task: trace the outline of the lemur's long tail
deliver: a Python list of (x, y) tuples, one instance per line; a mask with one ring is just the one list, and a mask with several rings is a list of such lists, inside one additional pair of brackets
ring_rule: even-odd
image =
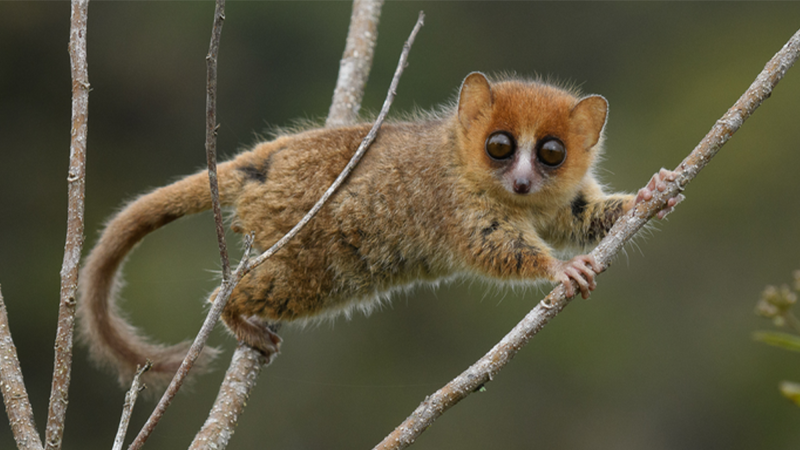
[[(207, 173), (201, 172), (142, 196), (131, 203), (113, 218), (105, 228), (99, 241), (86, 260), (80, 279), (80, 291), (77, 313), (80, 320), (81, 337), (88, 343), (91, 356), (102, 365), (115, 369), (123, 385), (129, 384), (138, 365), (143, 365), (148, 359), (154, 363), (152, 369), (145, 374), (145, 380), (149, 385), (158, 387), (167, 384), (178, 368), (190, 345), (188, 341), (172, 346), (165, 346), (153, 343), (142, 335), (120, 315), (116, 300), (116, 294), (121, 283), (119, 272), (126, 256), (145, 235), (183, 216), (210, 209), (211, 205)], [(233, 172), (233, 161), (218, 166), (219, 179), (227, 181), (220, 186), (223, 204), (235, 194), (238, 177)], [(212, 348), (206, 348), (194, 368), (202, 370), (214, 357), (218, 351)]]

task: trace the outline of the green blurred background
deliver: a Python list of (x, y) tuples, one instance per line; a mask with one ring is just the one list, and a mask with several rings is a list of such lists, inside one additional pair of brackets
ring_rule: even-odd
[[(800, 263), (800, 68), (795, 68), (686, 192), (687, 200), (599, 278), (599, 287), (589, 301), (577, 300), (539, 334), (484, 391), (454, 407), (418, 440), (415, 449), (553, 448), (584, 449), (800, 449), (800, 410), (779, 395), (776, 384), (783, 379), (800, 380), (800, 357), (751, 341), (751, 332), (772, 326), (753, 314), (754, 303), (765, 284), (786, 282)], [(428, 15), (403, 77), (393, 111), (427, 108), (451, 100), (462, 78), (472, 70), (550, 75), (607, 97), (611, 105), (602, 177), (615, 190), (637, 191), (659, 167), (675, 167), (751, 82), (766, 62), (800, 26), (800, 3), (609, 3), (391, 2), (384, 6), (374, 67), (364, 102), (365, 110), (379, 110), (403, 43), (421, 8)], [(431, 393), (482, 355), (540, 299), (539, 292), (512, 292), (468, 281), (397, 296), (391, 306), (371, 315), (305, 328), (285, 327), (283, 353), (261, 377), (229, 448), (332, 449), (371, 448)], [(0, 281), (39, 427), (45, 423), (65, 224), (70, 119), (69, 6), (67, 2), (0, 2)], [(87, 248), (95, 243), (98, 229), (122, 202), (203, 166), (205, 61), (213, 15), (213, 2), (91, 2), (88, 23), (90, 95), (87, 198)], [(347, 30), (350, 2), (232, 2), (228, 2), (219, 63), (219, 152), (227, 157), (250, 145), (270, 126), (291, 124), (297, 118), (320, 118), (327, 113)], [(148, 237), (126, 265), (125, 311), (149, 334), (170, 343), (192, 336), (202, 321), (205, 295), (214, 288), (218, 259), (211, 216), (184, 219)], [(114, 377), (91, 366), (83, 347), (76, 351), (64, 448), (110, 448), (124, 395)], [(212, 341), (228, 350), (216, 369), (179, 396), (147, 446), (152, 449), (185, 448), (205, 418), (234, 343), (219, 327)], [(131, 429), (139, 429), (154, 403), (140, 402)], [(0, 448), (14, 447), (6, 419), (0, 420)]]

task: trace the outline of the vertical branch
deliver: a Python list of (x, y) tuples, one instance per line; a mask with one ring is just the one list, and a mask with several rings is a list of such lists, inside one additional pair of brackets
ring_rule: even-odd
[(123, 445), (135, 404), (139, 394), (145, 387), (141, 382), (141, 377), (143, 373), (149, 370), (152, 366), (152, 362), (148, 359), (143, 367), (138, 367), (129, 390), (126, 394), (119, 426), (113, 445), (112, 450), (121, 450)]
[(325, 125), (331, 127), (353, 124), (357, 118), (372, 63), (377, 37), (377, 29), (383, 0), (354, 0), (349, 29), (344, 53), (340, 62), (340, 68), (331, 106)]
[(208, 418), (190, 446), (190, 450), (219, 449), (226, 447), (238, 422), (238, 419), (243, 412), (251, 391), (255, 386), (260, 371), (271, 362), (253, 348), (240, 344), (235, 351), (232, 361), (227, 371), (219, 392)]
[(86, 39), (87, 28), (88, 0), (73, 0), (71, 4), (71, 20), (69, 50), (72, 74), (72, 123), (71, 130), (70, 163), (68, 175), (68, 212), (66, 241), (61, 273), (60, 301), (58, 323), (55, 347), (54, 368), (46, 431), (45, 443), (47, 449), (56, 450), (60, 449), (68, 400), (68, 391), (70, 383), (78, 272), (84, 239), (85, 162), (88, 124), (88, 100), (89, 90)]
[(215, 8), (214, 23), (208, 53), (206, 57), (207, 65), (207, 81), (206, 98), (207, 102), (206, 113), (206, 151), (210, 189), (212, 200), (212, 208), (214, 216), (222, 269), (222, 278), (224, 282), (230, 279), (230, 266), (220, 204), (217, 171), (216, 140), (218, 127), (216, 119), (217, 70), (219, 49), (222, 27), (225, 17), (224, 12), (225, 0), (217, 0)]
[[(650, 201), (644, 202), (619, 219), (592, 254), (599, 265), (606, 268), (622, 248), (648, 220), (665, 207), (668, 199), (679, 194), (742, 124), (771, 93), (777, 83), (800, 56), (800, 30), (768, 63), (749, 88), (715, 125), (698, 145), (676, 169), (677, 179), (673, 182), (667, 182), (667, 190), (654, 192), (654, 196)], [(410, 445), (448, 409), (491, 380), (518, 353), (520, 349), (569, 303), (570, 299), (566, 297), (564, 286), (559, 284), (496, 345), (485, 355), (461, 374), (435, 393), (427, 397), (407, 419), (377, 445), (374, 450), (402, 449)]]
[(7, 313), (3, 299), (2, 292), (0, 292), (0, 388), (13, 435), (18, 449), (23, 450), (41, 450), (43, 447), (35, 426), (33, 414), (28, 395), (24, 385), (24, 381), (16, 350), (9, 327)]

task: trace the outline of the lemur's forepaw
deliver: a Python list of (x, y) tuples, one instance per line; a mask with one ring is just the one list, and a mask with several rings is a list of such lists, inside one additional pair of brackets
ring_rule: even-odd
[(579, 255), (568, 261), (559, 261), (554, 272), (554, 278), (563, 284), (565, 288), (567, 297), (570, 298), (576, 294), (571, 281), (573, 280), (578, 284), (581, 295), (586, 300), (589, 296), (591, 291), (596, 288), (595, 276), (603, 270), (591, 255)]
[[(672, 182), (676, 180), (677, 176), (677, 172), (662, 168), (658, 173), (654, 174), (646, 186), (639, 190), (635, 199), (634, 205), (652, 199), (654, 191), (662, 192), (667, 189), (667, 182)], [(681, 193), (667, 200), (667, 204), (657, 215), (657, 219), (664, 219), (673, 209), (673, 208), (685, 198)]]

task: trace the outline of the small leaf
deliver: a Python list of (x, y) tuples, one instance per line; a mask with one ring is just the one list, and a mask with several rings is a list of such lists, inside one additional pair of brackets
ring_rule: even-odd
[(800, 383), (798, 383), (787, 381), (783, 381), (779, 384), (779, 388), (782, 394), (797, 405), (800, 406)]
[(758, 341), (771, 345), (786, 349), (788, 350), (800, 352), (800, 336), (787, 333), (775, 332), (757, 332), (753, 334), (753, 338)]

